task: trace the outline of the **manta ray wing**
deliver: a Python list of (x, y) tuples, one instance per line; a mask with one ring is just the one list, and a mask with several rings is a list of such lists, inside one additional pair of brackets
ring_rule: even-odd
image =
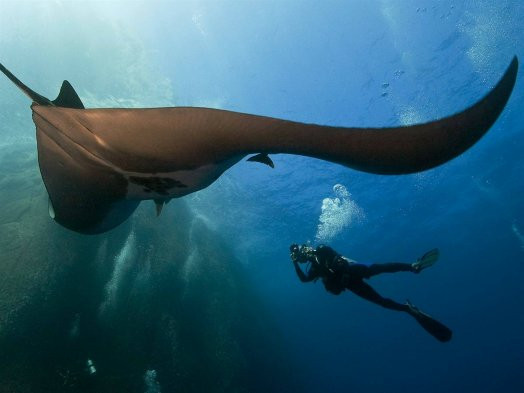
[(171, 198), (183, 196), (206, 187), (216, 180), (222, 173), (247, 155), (257, 153), (261, 155), (285, 153), (309, 156), (341, 164), (357, 170), (380, 174), (401, 174), (418, 172), (437, 166), (461, 154), (482, 137), (498, 118), (511, 94), (517, 76), (518, 62), (515, 57), (499, 82), (485, 97), (469, 108), (457, 114), (435, 121), (410, 126), (383, 128), (353, 128), (316, 125), (215, 109), (187, 107), (140, 109), (80, 109), (81, 101), (69, 84), (65, 88), (64, 99), (69, 105), (59, 105), (62, 101), (58, 99), (52, 102), (39, 95), (32, 97), (27, 91), (36, 95), (2, 66), (1, 70), (34, 100), (33, 119), (36, 125), (40, 169), (55, 213), (55, 220), (69, 229), (85, 233), (97, 233), (105, 231), (123, 222), (134, 210), (141, 200), (152, 199), (158, 204)]

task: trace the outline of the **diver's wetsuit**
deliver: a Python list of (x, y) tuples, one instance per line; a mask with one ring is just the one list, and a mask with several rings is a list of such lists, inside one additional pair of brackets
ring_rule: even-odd
[[(321, 278), (326, 290), (337, 295), (346, 289), (365, 299), (388, 309), (405, 312), (412, 316), (426, 331), (442, 342), (450, 341), (453, 332), (445, 325), (428, 315), (424, 313), (407, 301), (406, 304), (402, 304), (381, 296), (368, 284), (364, 280), (379, 274), (400, 272), (404, 271), (418, 273), (435, 262), (438, 257), (438, 248), (428, 252), (414, 263), (390, 263), (366, 265), (355, 262), (338, 254), (330, 247), (321, 245), (314, 249), (310, 247), (293, 244), (290, 248), (292, 260), (299, 279), (303, 282), (308, 282)], [(299, 266), (299, 263), (309, 263), (309, 267), (305, 274)]]
[(389, 309), (401, 311), (409, 311), (409, 306), (405, 304), (401, 304), (380, 295), (368, 284), (364, 280), (376, 275), (384, 273), (409, 272), (416, 272), (411, 263), (397, 263), (399, 262), (367, 265), (350, 260), (336, 253), (331, 247), (321, 245), (307, 254), (307, 260), (310, 264), (305, 274), (299, 266), (298, 261), (294, 260), (293, 261), (299, 279), (303, 282), (309, 282), (321, 278), (327, 291), (337, 295), (346, 289), (367, 300)]

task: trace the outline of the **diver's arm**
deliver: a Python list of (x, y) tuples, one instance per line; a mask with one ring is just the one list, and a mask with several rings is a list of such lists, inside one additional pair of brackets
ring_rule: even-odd
[(314, 268), (309, 270), (307, 275), (303, 272), (299, 265), (297, 261), (294, 260), (293, 263), (294, 266), (297, 274), (301, 282), (310, 282), (317, 278), (317, 276), (314, 272)]

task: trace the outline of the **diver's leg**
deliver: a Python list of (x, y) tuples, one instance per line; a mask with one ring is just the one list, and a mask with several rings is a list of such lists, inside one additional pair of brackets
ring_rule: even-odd
[(419, 273), (423, 270), (435, 264), (439, 257), (440, 251), (436, 248), (429, 251), (419, 258), (413, 263), (394, 262), (368, 265), (359, 263), (349, 263), (346, 268), (348, 273), (354, 277), (367, 279), (373, 276), (384, 273), (408, 272)]
[(349, 264), (347, 267), (347, 271), (352, 277), (365, 278), (367, 279), (373, 276), (383, 273), (393, 273), (406, 271), (411, 272), (416, 272), (411, 263), (402, 263), (394, 262), (392, 263), (374, 264), (368, 265), (357, 263)]
[(360, 279), (358, 280), (352, 280), (346, 283), (346, 288), (362, 298), (386, 308), (398, 311), (402, 311), (409, 312), (410, 309), (408, 305), (398, 303), (390, 299), (383, 297), (374, 290), (370, 285)]
[(410, 303), (402, 304), (396, 302), (390, 299), (384, 298), (379, 294), (370, 286), (362, 280), (351, 280), (351, 282), (346, 283), (346, 288), (348, 289), (357, 295), (365, 299), (388, 309), (407, 312), (409, 314), (429, 333), (441, 342), (446, 342), (450, 340), (452, 336), (452, 331), (446, 326), (437, 320), (422, 312)]
[(383, 273), (410, 272), (414, 272), (412, 264), (408, 263), (393, 262), (391, 263), (373, 264), (368, 266), (368, 277), (369, 277)]

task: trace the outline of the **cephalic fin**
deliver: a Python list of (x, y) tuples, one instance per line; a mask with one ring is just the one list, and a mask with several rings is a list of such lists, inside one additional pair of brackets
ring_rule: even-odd
[(247, 159), (247, 161), (256, 162), (262, 163), (271, 167), (272, 168), (274, 168), (274, 164), (270, 157), (265, 153), (259, 153)]
[(156, 216), (158, 217), (161, 213), (162, 210), (165, 203), (165, 201), (163, 200), (156, 200), (158, 199), (154, 200), (155, 205), (156, 209)]

